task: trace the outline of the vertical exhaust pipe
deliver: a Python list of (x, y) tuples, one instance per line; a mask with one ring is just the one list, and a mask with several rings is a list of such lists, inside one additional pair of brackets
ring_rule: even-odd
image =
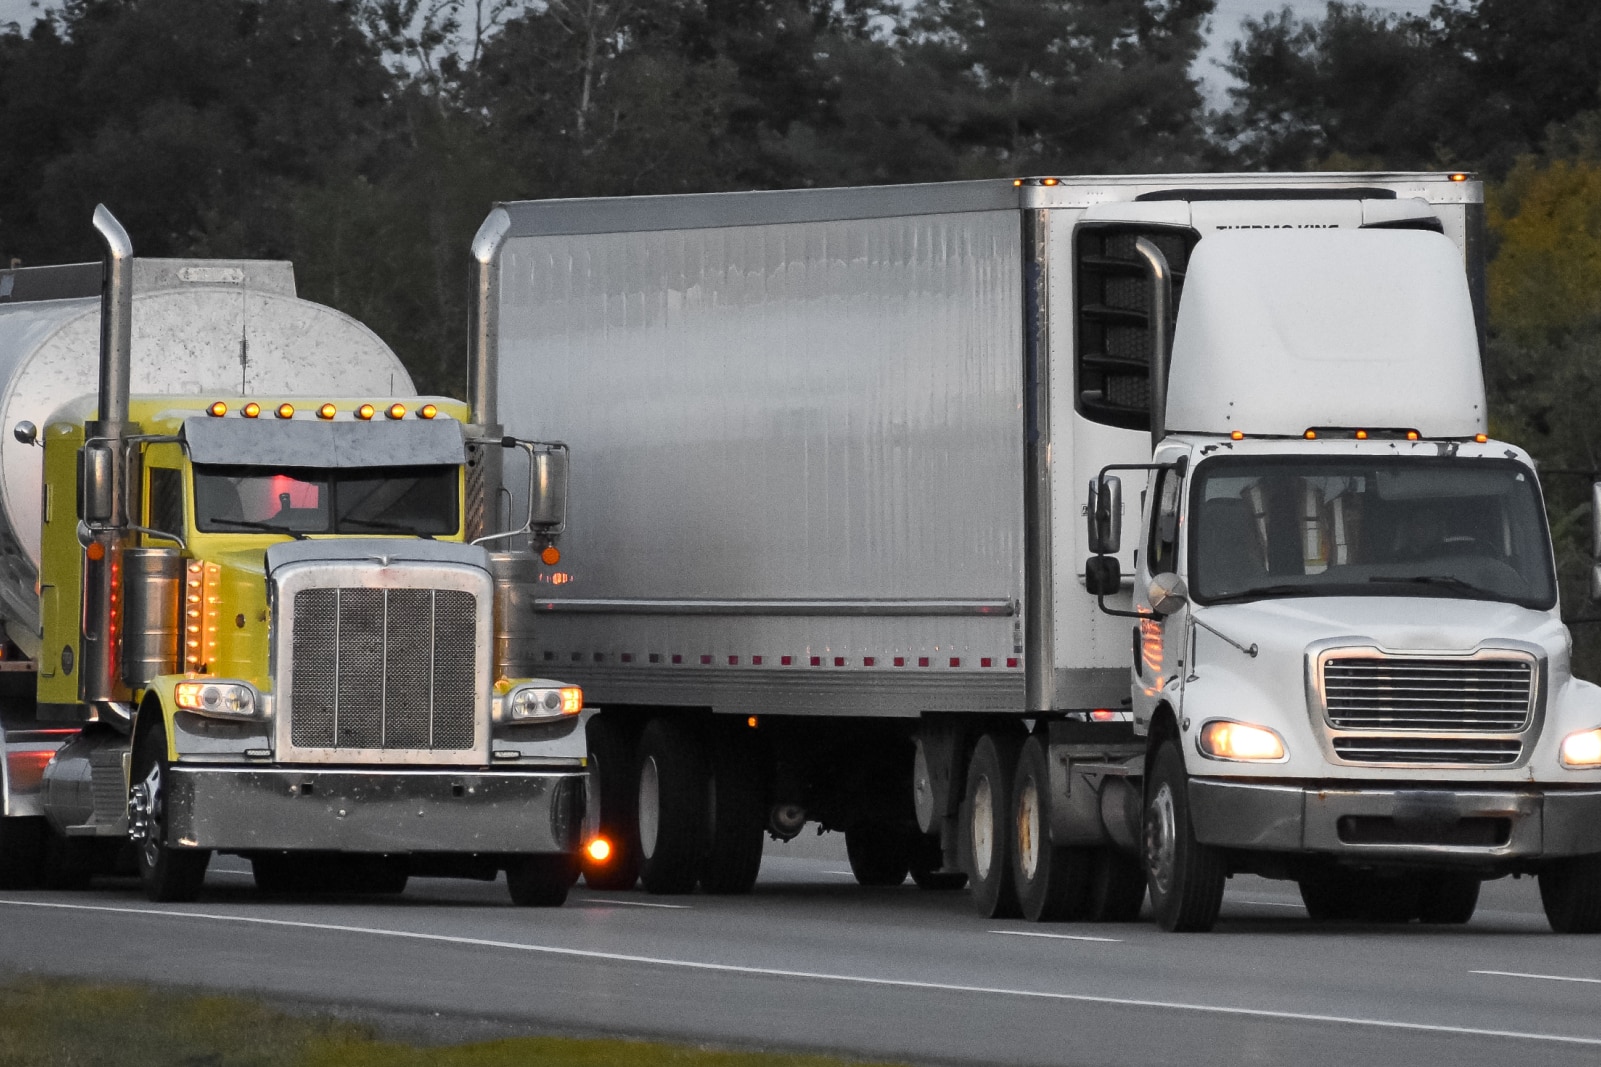
[(1166, 256), (1154, 242), (1141, 236), (1135, 244), (1136, 253), (1144, 260), (1151, 285), (1149, 308), (1150, 363), (1149, 368), (1150, 421), (1153, 448), (1168, 435), (1165, 424), (1168, 372), (1171, 350), (1171, 319), (1173, 299), (1172, 272)]
[(485, 220), (472, 241), (472, 280), (467, 387), (470, 414), (466, 519), (468, 542), (504, 528), (499, 506), (503, 426), (499, 425), (497, 404), (498, 346), (499, 253), (512, 225), (505, 209), (496, 206)]
[(78, 456), (79, 516), (89, 531), (83, 553), (83, 592), (79, 692), (81, 701), (122, 720), (128, 718), (127, 695), (119, 676), (117, 656), (120, 617), (117, 578), (126, 541), (128, 491), (124, 440), (128, 432), (131, 359), (132, 275), (133, 245), (126, 230), (104, 205), (97, 205), (92, 220), (104, 248), (99, 365), (98, 418), (85, 427), (85, 443)]

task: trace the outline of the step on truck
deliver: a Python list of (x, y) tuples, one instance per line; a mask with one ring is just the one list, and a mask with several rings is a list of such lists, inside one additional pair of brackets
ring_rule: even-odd
[(1483, 186), (1466, 173), (1130, 176), (501, 204), (479, 230), (478, 365), (494, 378), (509, 431), (568, 441), (575, 450), (568, 551), (526, 588), (528, 659), (581, 684), (600, 710), (586, 725), (593, 794), (615, 859), (588, 880), (658, 892), (749, 890), (759, 867), (764, 831), (788, 840), (810, 823), (843, 832), (852, 871), (864, 885), (962, 886), (985, 916), (1128, 921), (1145, 905), (1172, 931), (1212, 927), (1228, 876), (1241, 871), (1296, 881), (1313, 919), (1467, 922), (1484, 878), (1533, 873), (1556, 930), (1601, 930), (1601, 693), (1572, 676), (1540, 490), (1527, 453), (1488, 438), (1483, 378)]
[[(0, 664), (1, 880), (8, 887), (79, 885), (95, 874), (137, 870), (152, 900), (193, 900), (216, 851), (246, 856), (263, 891), (401, 891), (412, 874), (493, 878), (502, 870), (517, 904), (559, 905), (575, 877), (585, 782), (581, 689), (523, 673), (503, 656), (511, 579), (541, 566), (530, 551), (543, 528), (558, 528), (564, 450), (482, 433), (460, 401), (418, 395), (403, 365), (373, 333), (340, 312), (297, 298), (289, 263), (134, 259), (128, 234), (103, 207), (94, 214), (105, 263), (0, 271), (0, 501), (0, 615), (6, 639)], [(484, 528), (483, 477), (509, 448), (540, 485), (524, 494), (538, 510), (515, 528)]]

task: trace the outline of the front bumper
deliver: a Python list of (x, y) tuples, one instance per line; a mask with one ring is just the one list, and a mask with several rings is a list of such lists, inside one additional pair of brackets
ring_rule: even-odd
[(235, 851), (268, 850), (307, 850), (370, 853), (567, 853), (577, 850), (583, 818), (586, 772), (580, 768), (482, 771), (397, 769), (331, 770), (179, 765), (166, 772), (166, 821), (168, 846)]
[(1189, 784), (1190, 809), (1197, 839), (1209, 845), (1261, 851), (1328, 854), (1396, 861), (1492, 861), (1505, 859), (1548, 858), (1601, 853), (1601, 789), (1566, 790), (1531, 788), (1484, 789), (1348, 787), (1257, 783), (1212, 779), (1192, 779)]

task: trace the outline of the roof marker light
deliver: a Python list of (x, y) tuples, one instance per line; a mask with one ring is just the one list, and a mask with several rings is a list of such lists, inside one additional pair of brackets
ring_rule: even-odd
[(319, 418), (325, 420), (330, 420), (335, 417), (337, 410), (334, 404), (330, 403), (324, 403), (318, 409), (317, 413)]
[(1355, 438), (1358, 440), (1365, 440), (1369, 437), (1367, 431), (1359, 429), (1355, 431)]
[(1042, 180), (1041, 184), (1045, 186), (1055, 186), (1059, 184), (1059, 179), (1055, 178), (1046, 178)]
[(1474, 436), (1474, 442), (1483, 444), (1488, 442), (1488, 434), (1480, 433)]
[(244, 417), (253, 419), (259, 417), (261, 410), (260, 404), (254, 401), (246, 403), (242, 409), (242, 413)]
[(1450, 175), (1450, 181), (1455, 182), (1465, 182), (1468, 178), (1467, 173), (1457, 172)]
[(396, 403), (390, 406), (386, 411), (386, 416), (392, 420), (398, 420), (404, 418), (407, 409), (404, 404)]
[(436, 417), (438, 410), (436, 406), (430, 403), (425, 405), (418, 410), (417, 414), (419, 418), (430, 420)]
[(1310, 440), (1314, 440), (1318, 437), (1316, 431), (1312, 429), (1307, 429), (1304, 434), (1305, 439)]
[(1406, 435), (1407, 440), (1412, 441), (1417, 441), (1421, 437), (1417, 430), (1409, 430)]
[(364, 421), (372, 419), (376, 413), (375, 407), (371, 404), (361, 404), (355, 413), (358, 418)]
[(227, 404), (222, 401), (216, 401), (207, 409), (210, 416), (215, 417), (221, 417), (227, 414), (228, 408)]
[(295, 407), (291, 404), (286, 402), (279, 405), (276, 411), (276, 416), (280, 419), (292, 419), (295, 413)]
[(1230, 438), (1236, 441), (1243, 440), (1244, 436), (1243, 431), (1235, 430), (1230, 433)]

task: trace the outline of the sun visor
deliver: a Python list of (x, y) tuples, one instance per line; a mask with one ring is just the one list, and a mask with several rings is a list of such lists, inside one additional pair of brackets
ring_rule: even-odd
[(464, 464), (466, 457), (461, 424), (451, 418), (390, 422), (254, 420), (197, 416), (185, 419), (183, 434), (193, 463), (203, 464), (322, 468), (357, 468)]

